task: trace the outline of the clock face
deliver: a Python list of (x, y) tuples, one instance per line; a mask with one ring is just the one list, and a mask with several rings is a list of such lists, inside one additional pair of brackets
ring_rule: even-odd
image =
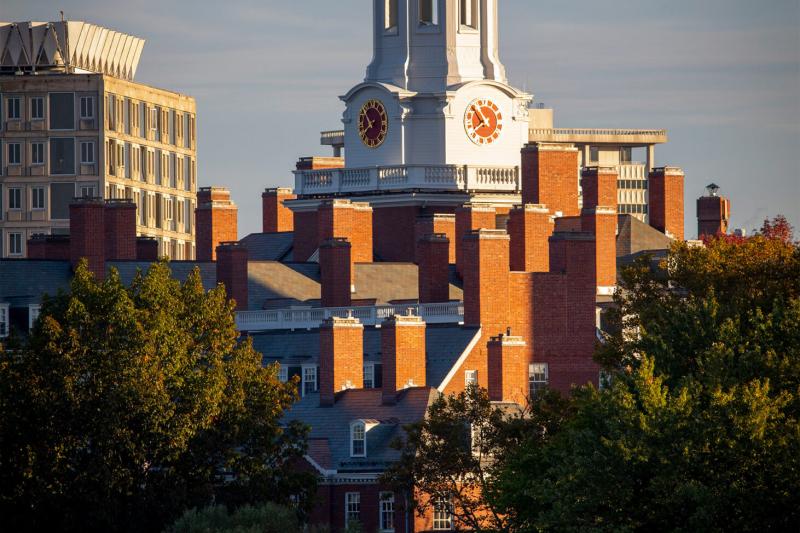
[(476, 99), (469, 104), (465, 112), (465, 129), (467, 134), (471, 141), (478, 145), (487, 145), (496, 141), (499, 137), (503, 127), (503, 116), (498, 106), (489, 99)]
[(366, 102), (362, 107), (359, 114), (358, 123), (359, 135), (363, 143), (368, 147), (373, 148), (377, 148), (385, 141), (388, 130), (388, 119), (385, 107), (381, 101), (372, 99)]

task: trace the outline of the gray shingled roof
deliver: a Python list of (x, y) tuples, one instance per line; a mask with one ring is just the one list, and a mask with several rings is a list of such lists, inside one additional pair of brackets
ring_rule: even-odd
[[(347, 390), (336, 394), (336, 403), (330, 407), (319, 407), (319, 393), (306, 395), (288, 411), (285, 421), (299, 420), (311, 427), (309, 455), (322, 467), (343, 472), (381, 472), (391, 463), (399, 459), (399, 453), (390, 446), (392, 441), (403, 434), (403, 426), (420, 420), (424, 417), (428, 407), (439, 394), (434, 388), (425, 387), (408, 389), (400, 393), (396, 405), (386, 405), (382, 404), (382, 391), (378, 389)], [(367, 432), (367, 458), (350, 458), (350, 424), (358, 420), (373, 420), (380, 423)]]
[(293, 246), (294, 232), (282, 232), (280, 233), (254, 233), (247, 236), (240, 241), (248, 250), (250, 260), (255, 261), (285, 261), (290, 259), (288, 257)]
[[(169, 264), (173, 278), (183, 283), (188, 277), (195, 267), (199, 267), (204, 289), (209, 290), (216, 287), (216, 264), (210, 262), (176, 261)], [(151, 265), (149, 262), (129, 261), (110, 261), (106, 263), (107, 269), (116, 268), (119, 272), (121, 281), (126, 285), (130, 285), (139, 270), (146, 273)]]
[[(426, 380), (428, 385), (438, 387), (474, 338), (478, 333), (478, 328), (465, 327), (454, 325), (428, 325), (426, 329)], [(286, 330), (262, 332), (251, 335), (255, 349), (263, 354), (265, 364), (277, 361), (286, 366), (294, 366), (306, 364), (318, 364), (319, 356), (319, 329), (290, 331)], [(381, 362), (381, 329), (374, 327), (364, 327), (364, 355), (365, 361), (377, 363)]]
[(0, 302), (10, 303), (12, 307), (26, 307), (31, 304), (39, 304), (43, 294), (55, 295), (60, 289), (67, 290), (72, 276), (72, 271), (69, 262), (61, 261), (33, 260), (0, 260)]
[(619, 215), (618, 220), (617, 253), (617, 257), (623, 257), (643, 251), (648, 250), (661, 250), (668, 249), (673, 241), (671, 238), (649, 225), (630, 215)]

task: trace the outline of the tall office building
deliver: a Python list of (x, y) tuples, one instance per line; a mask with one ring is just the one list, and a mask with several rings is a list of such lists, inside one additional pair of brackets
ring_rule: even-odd
[(145, 40), (84, 22), (0, 22), (0, 229), (2, 233), (2, 257), (26, 257), (28, 239), (37, 234), (63, 234), (69, 231), (69, 205), (74, 197), (98, 197), (133, 200), (137, 206), (137, 234), (158, 239), (159, 253), (178, 260), (195, 258), (194, 210), (196, 206), (196, 103), (191, 97), (133, 82)]

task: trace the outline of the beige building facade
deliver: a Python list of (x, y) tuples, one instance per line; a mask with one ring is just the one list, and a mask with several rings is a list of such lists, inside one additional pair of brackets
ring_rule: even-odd
[(0, 229), (2, 233), (2, 258), (27, 257), (27, 240), (37, 234), (65, 234), (69, 232), (69, 205), (74, 197), (98, 197), (133, 200), (137, 206), (137, 234), (157, 238), (160, 254), (179, 260), (195, 259), (194, 214), (197, 187), (196, 134), (196, 104), (194, 98), (132, 82), (143, 41), (86, 23), (65, 22), (61, 23), (0, 23)]

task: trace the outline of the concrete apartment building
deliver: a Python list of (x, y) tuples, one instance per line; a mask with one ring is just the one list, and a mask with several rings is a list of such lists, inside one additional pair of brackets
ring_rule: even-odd
[(179, 260), (195, 258), (194, 213), (196, 206), (196, 103), (191, 97), (133, 82), (145, 40), (84, 22), (65, 21), (49, 23), (36, 22), (0, 23), (0, 230), (2, 234), (1, 256), (5, 258), (27, 257), (27, 240), (39, 234), (57, 235), (69, 233), (69, 205), (75, 197), (132, 200), (137, 206), (137, 234), (157, 239), (160, 254)]

